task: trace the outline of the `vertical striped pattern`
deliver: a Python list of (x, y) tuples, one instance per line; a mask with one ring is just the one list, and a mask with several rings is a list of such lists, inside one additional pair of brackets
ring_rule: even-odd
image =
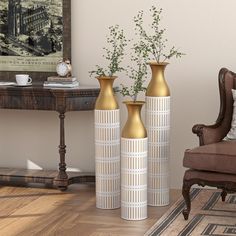
[(147, 138), (141, 139), (133, 139), (121, 138), (121, 218), (128, 220), (141, 220), (147, 218)]
[(95, 110), (95, 151), (96, 185), (96, 207), (103, 209), (112, 209), (120, 207), (120, 109), (114, 110)]
[(163, 206), (169, 204), (169, 146), (170, 118), (170, 97), (150, 97), (146, 96), (146, 126), (148, 137), (148, 205), (153, 206)]

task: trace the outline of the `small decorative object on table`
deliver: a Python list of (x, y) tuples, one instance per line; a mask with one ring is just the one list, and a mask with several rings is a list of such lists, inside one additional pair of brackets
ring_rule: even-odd
[(72, 67), (69, 59), (65, 59), (67, 60), (62, 60), (57, 64), (56, 69), (57, 74), (61, 77), (70, 77), (72, 72)]
[(67, 60), (61, 60), (57, 65), (56, 69), (58, 76), (51, 76), (46, 79), (48, 80), (44, 82), (44, 87), (53, 87), (72, 88), (77, 87), (79, 86), (79, 82), (76, 78), (72, 76), (72, 67), (69, 59), (65, 59)]
[(150, 62), (149, 64), (152, 70), (152, 78), (147, 88), (146, 95), (146, 124), (148, 136), (148, 205), (153, 206), (163, 206), (169, 204), (169, 149), (170, 113), (170, 92), (164, 77), (164, 70), (167, 64), (166, 60), (175, 56), (177, 58), (185, 54), (180, 52), (173, 46), (168, 53), (164, 52), (167, 40), (163, 36), (165, 29), (160, 28), (160, 22), (162, 9), (158, 9), (153, 5), (150, 10), (152, 17), (151, 29), (153, 30), (153, 35), (148, 34), (143, 25), (143, 11), (140, 11), (136, 17), (133, 18), (136, 25), (135, 29), (142, 39), (142, 48), (146, 53), (151, 54), (155, 61)]
[(103, 209), (112, 209), (120, 207), (120, 110), (113, 91), (113, 83), (116, 78), (115, 74), (124, 69), (120, 66), (124, 53), (124, 48), (126, 45), (126, 40), (123, 33), (123, 30), (120, 30), (118, 25), (109, 28), (110, 30), (110, 35), (107, 39), (107, 42), (112, 48), (105, 48), (106, 54), (105, 58), (109, 61), (108, 69), (104, 69), (97, 65), (97, 70), (89, 72), (96, 75), (100, 85), (100, 93), (96, 101), (95, 108), (95, 146), (96, 178), (96, 207)]

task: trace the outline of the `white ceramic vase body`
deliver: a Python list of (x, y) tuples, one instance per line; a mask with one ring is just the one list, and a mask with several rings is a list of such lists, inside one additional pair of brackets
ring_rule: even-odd
[(96, 207), (103, 209), (114, 209), (120, 207), (120, 120), (119, 109), (115, 110), (95, 110), (95, 155), (96, 189)]
[(121, 138), (121, 218), (128, 220), (142, 220), (147, 218), (147, 138), (139, 139), (131, 139)]
[(170, 147), (169, 143), (170, 123), (170, 97), (146, 97), (146, 127), (148, 135), (148, 205), (153, 206), (163, 206), (169, 204), (169, 163)]

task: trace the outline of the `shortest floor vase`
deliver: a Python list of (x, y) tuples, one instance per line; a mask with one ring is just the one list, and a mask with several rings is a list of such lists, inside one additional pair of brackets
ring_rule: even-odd
[(128, 119), (122, 131), (121, 144), (121, 218), (128, 220), (142, 220), (147, 218), (147, 133), (142, 121), (140, 113), (142, 106), (145, 102), (136, 101), (138, 102), (125, 102), (128, 110)]

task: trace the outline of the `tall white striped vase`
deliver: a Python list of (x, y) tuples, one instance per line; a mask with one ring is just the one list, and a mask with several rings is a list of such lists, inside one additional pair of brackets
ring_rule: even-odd
[(168, 63), (150, 63), (152, 71), (152, 78), (147, 89), (146, 96), (146, 126), (148, 137), (148, 205), (153, 206), (164, 206), (169, 204), (169, 167), (170, 145), (169, 139), (170, 127), (170, 92), (165, 80), (164, 76), (164, 72), (165, 68)]
[(100, 92), (95, 104), (95, 161), (96, 183), (96, 207), (102, 209), (114, 209), (120, 207), (120, 111), (116, 99), (114, 95), (113, 87), (113, 83), (116, 77), (105, 77), (101, 76), (97, 78), (99, 82), (100, 86)]
[[(129, 113), (129, 117), (125, 127), (122, 132), (121, 143), (121, 218), (128, 220), (142, 220), (147, 218), (147, 138), (146, 131), (140, 118), (140, 109), (138, 112), (139, 107), (135, 112), (130, 111), (128, 107)], [(132, 112), (135, 118), (132, 123), (131, 114)], [(143, 105), (145, 103), (139, 104)]]
[(128, 220), (141, 220), (147, 218), (147, 138), (141, 139), (131, 139), (121, 138), (121, 218)]
[(114, 209), (120, 207), (120, 109), (114, 110), (95, 110), (95, 152), (96, 192), (96, 207), (103, 209)]
[(146, 97), (146, 126), (148, 137), (148, 205), (155, 206), (163, 206), (169, 204), (169, 151), (170, 147), (169, 143), (170, 121), (170, 97)]

